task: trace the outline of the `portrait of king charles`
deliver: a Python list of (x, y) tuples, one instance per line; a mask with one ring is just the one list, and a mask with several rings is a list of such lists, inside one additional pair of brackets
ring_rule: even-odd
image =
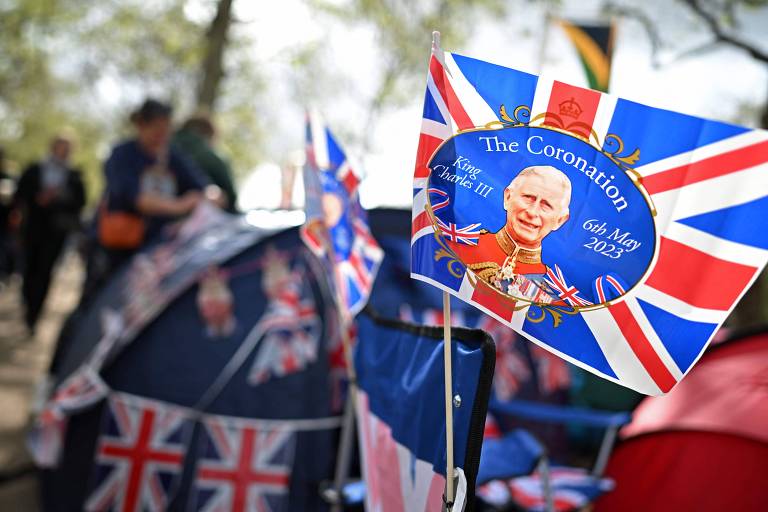
[(568, 221), (572, 186), (569, 178), (561, 171), (551, 166), (530, 166), (520, 171), (511, 181), (503, 192), (503, 207), (506, 213), (505, 225), (495, 233), (485, 231), (480, 234), (476, 246), (452, 242), (451, 246), (461, 261), (481, 280), (509, 295), (539, 303), (550, 303), (557, 300), (557, 295), (553, 295), (546, 284), (547, 266), (542, 259), (542, 240), (552, 232), (557, 230)]

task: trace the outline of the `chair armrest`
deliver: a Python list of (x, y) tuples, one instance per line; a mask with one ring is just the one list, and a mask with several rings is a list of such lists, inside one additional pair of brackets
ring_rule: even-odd
[(574, 423), (597, 428), (618, 428), (632, 421), (630, 412), (616, 412), (602, 411), (586, 408), (546, 404), (522, 400), (515, 400), (501, 402), (493, 398), (489, 405), (489, 410), (494, 413), (512, 416), (525, 419), (549, 423)]

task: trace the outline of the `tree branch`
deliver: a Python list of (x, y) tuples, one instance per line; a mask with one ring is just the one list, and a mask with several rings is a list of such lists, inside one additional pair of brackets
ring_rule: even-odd
[(741, 40), (726, 33), (724, 29), (713, 14), (705, 10), (698, 0), (683, 0), (695, 14), (697, 14), (713, 33), (718, 41), (746, 51), (755, 59), (768, 64), (768, 53), (767, 53), (745, 41)]
[(663, 45), (661, 37), (654, 22), (645, 12), (638, 8), (618, 5), (608, 1), (604, 6), (604, 9), (608, 14), (635, 20), (642, 26), (649, 40), (651, 47), (651, 54), (652, 66), (656, 68), (660, 67), (659, 57), (659, 53)]

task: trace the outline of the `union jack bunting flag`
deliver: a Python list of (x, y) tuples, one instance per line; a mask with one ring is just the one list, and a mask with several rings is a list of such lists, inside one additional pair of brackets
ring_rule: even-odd
[(27, 445), (36, 464), (40, 467), (55, 467), (58, 463), (66, 431), (67, 420), (70, 415), (88, 408), (100, 401), (107, 395), (108, 389), (106, 385), (92, 368), (86, 366), (79, 369), (61, 383), (36, 419), (27, 437)]
[[(580, 468), (558, 467), (552, 467), (549, 477), (552, 495), (553, 508), (554, 512), (567, 512), (581, 510), (602, 495), (612, 490), (615, 484), (611, 479), (592, 476), (585, 470)], [(543, 512), (547, 510), (541, 475), (537, 472), (532, 475), (514, 478), (506, 481), (494, 480), (478, 488), (478, 496), (488, 504), (500, 507), (507, 507), (513, 503), (522, 510), (533, 512)]]
[[(768, 235), (752, 221), (768, 214), (768, 133), (649, 107), (623, 99), (436, 49), (431, 54), (414, 179), (411, 250), (411, 276), (441, 288), (484, 311), (547, 350), (606, 379), (650, 395), (666, 394), (691, 369), (731, 310), (767, 263)], [(470, 246), (442, 226), (468, 226), (482, 231)], [(548, 291), (540, 295), (522, 289), (532, 284)]]
[(218, 416), (208, 416), (203, 421), (203, 432), (200, 455), (198, 460), (193, 492), (195, 496), (194, 511), (265, 512), (276, 512), (288, 510), (288, 495), (295, 440), (294, 430), (270, 426), (266, 426), (258, 421)]
[(178, 407), (120, 393), (112, 393), (109, 398), (103, 430), (97, 444), (92, 490), (85, 504), (86, 511), (100, 511), (113, 510), (125, 512), (161, 511), (166, 509), (178, 486), (192, 424), (187, 418), (186, 410)]
[(321, 334), (321, 323), (309, 282), (302, 277), (306, 274), (299, 267), (290, 269), (288, 259), (276, 251), (268, 251), (264, 259), (264, 272), (262, 287), (268, 300), (265, 312), (254, 329), (264, 329), (264, 334), (248, 376), (248, 382), (253, 385), (261, 384), (272, 378), (283, 377), (303, 370), (309, 364), (317, 360), (318, 345)]
[(307, 118), (306, 131), (306, 162), (304, 170), (306, 222), (301, 230), (302, 239), (311, 250), (325, 261), (332, 279), (330, 283), (342, 312), (350, 318), (357, 314), (367, 302), (383, 253), (370, 232), (365, 211), (360, 204), (358, 194), (359, 180), (344, 152), (328, 128), (316, 113), (310, 113)]

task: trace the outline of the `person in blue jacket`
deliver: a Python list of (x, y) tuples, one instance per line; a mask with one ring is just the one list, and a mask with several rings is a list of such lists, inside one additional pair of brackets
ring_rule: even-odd
[(157, 237), (168, 223), (178, 220), (191, 212), (202, 201), (206, 199), (223, 205), (224, 197), (219, 188), (211, 184), (207, 177), (192, 163), (170, 145), (172, 130), (172, 106), (153, 99), (148, 99), (132, 114), (130, 119), (135, 128), (135, 137), (120, 143), (114, 147), (104, 166), (106, 184), (104, 194), (97, 213), (96, 223), (103, 222), (104, 217), (115, 212), (130, 214), (140, 219), (144, 227), (143, 239), (134, 247), (111, 247), (106, 243), (100, 231), (94, 253), (89, 265), (89, 270), (94, 273), (86, 280), (86, 292), (95, 282), (103, 282), (112, 271), (127, 260), (137, 251)]

